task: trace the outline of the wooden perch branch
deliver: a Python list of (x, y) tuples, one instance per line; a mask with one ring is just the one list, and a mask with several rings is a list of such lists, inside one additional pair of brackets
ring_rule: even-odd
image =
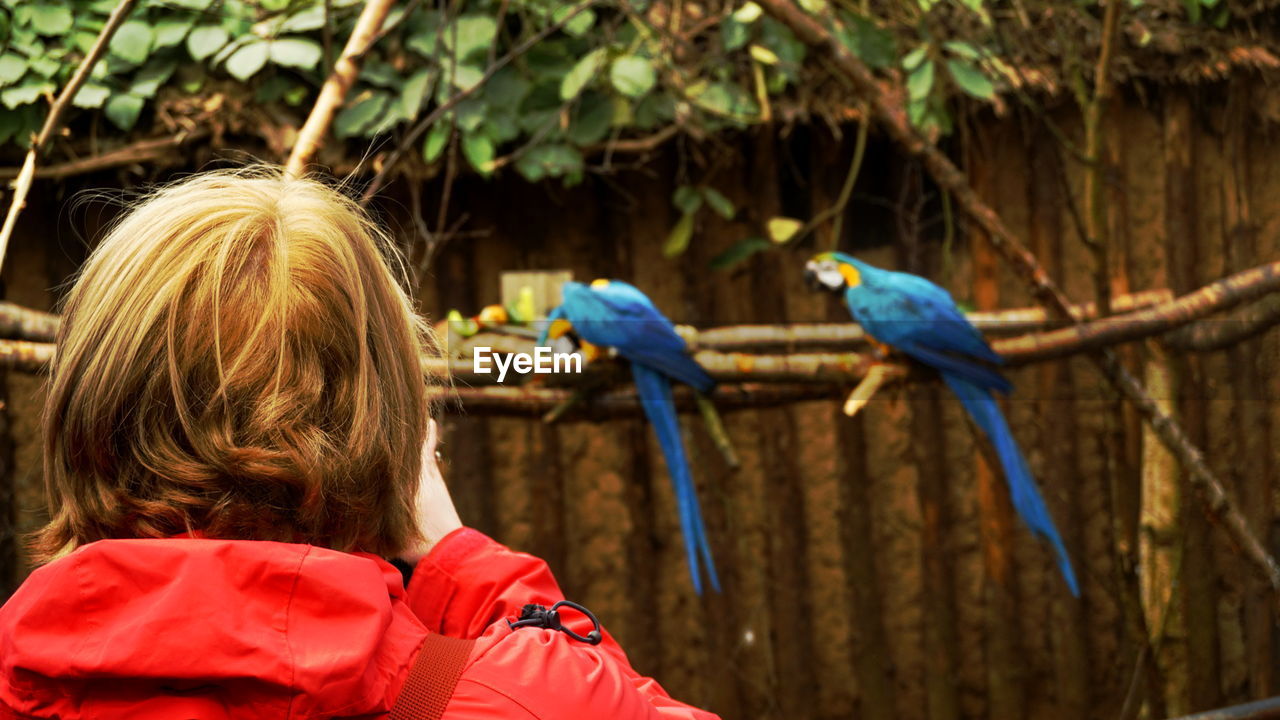
[(1097, 349), (1162, 333), (1213, 313), (1222, 311), (1280, 289), (1280, 260), (1234, 274), (1169, 302), (1150, 308), (1053, 331), (993, 342), (994, 349), (1014, 363), (1023, 364)]
[[(483, 388), (435, 386), (430, 389), (430, 398), (443, 404), (447, 411), (478, 415), (498, 415), (527, 414), (531, 417), (537, 417), (564, 404), (574, 393), (572, 389), (536, 387), (489, 387)], [(828, 399), (839, 390), (836, 386), (812, 384), (744, 384), (717, 386), (710, 396), (718, 410), (727, 411), (784, 405), (798, 402)], [(564, 412), (563, 420), (590, 418), (599, 419), (614, 416), (637, 416), (643, 414), (643, 407), (634, 388), (622, 388), (589, 395)], [(673, 388), (677, 411), (684, 413), (697, 413), (698, 408), (693, 391), (684, 385)]]
[(41, 343), (12, 340), (0, 340), (0, 367), (16, 370), (22, 372), (34, 374), (45, 372), (53, 359), (55, 347), (52, 343)]
[[(758, 0), (759, 5), (794, 31), (805, 43), (828, 51), (838, 69), (851, 81), (857, 91), (866, 98), (873, 116), (888, 134), (911, 155), (918, 156), (942, 191), (949, 192), (960, 207), (983, 230), (992, 245), (1030, 287), (1037, 300), (1060, 317), (1069, 318), (1072, 303), (1026, 246), (1011, 232), (997, 213), (980, 198), (962, 171), (934, 144), (910, 124), (907, 114), (903, 88), (900, 82), (884, 83), (826, 27), (789, 0)], [(1161, 441), (1175, 455), (1212, 516), (1219, 521), (1246, 557), (1262, 572), (1274, 591), (1275, 609), (1280, 615), (1280, 568), (1227, 495), (1223, 485), (1177, 421), (1154, 402), (1141, 383), (1121, 363), (1112, 351), (1103, 349), (1093, 356), (1104, 376), (1138, 409)]]
[(37, 158), (54, 134), (61, 128), (64, 116), (75, 96), (106, 49), (113, 35), (133, 9), (138, 0), (122, 0), (113, 11), (88, 52), (51, 107), (39, 133), (32, 143), (14, 183), (14, 194), (3, 226), (0, 230), (0, 267), (2, 267), (9, 241), (15, 226), (17, 218), (24, 206), (35, 175)]
[(1217, 350), (1245, 341), (1270, 328), (1280, 325), (1280, 294), (1275, 294), (1236, 311), (1227, 317), (1194, 323), (1169, 334), (1162, 338), (1165, 344), (1175, 349), (1202, 352)]
[(0, 302), (0, 337), (50, 343), (55, 340), (61, 317), (54, 314), (27, 308), (8, 302)]
[[(866, 335), (858, 324), (848, 322), (838, 323), (775, 325), (741, 325), (717, 328), (699, 329), (685, 325), (677, 325), (676, 330), (692, 350), (710, 349), (726, 351), (737, 350), (758, 350), (762, 348), (823, 348), (849, 350), (867, 345)], [(999, 311), (967, 313), (966, 318), (986, 335), (1006, 335), (1034, 331), (1062, 325), (1064, 321), (1052, 320), (1044, 308), (1023, 308)], [(1172, 299), (1171, 291), (1163, 289), (1138, 292), (1116, 297), (1112, 309), (1117, 312), (1126, 312), (1165, 303)], [(1096, 303), (1085, 303), (1072, 306), (1072, 317), (1083, 320), (1098, 318)]]
[(287, 162), (286, 171), (289, 176), (300, 176), (323, 143), (334, 117), (344, 104), (347, 94), (357, 78), (361, 60), (374, 41), (393, 4), (394, 0), (367, 0), (352, 32), (340, 56), (323, 86), (315, 104), (301, 130)]

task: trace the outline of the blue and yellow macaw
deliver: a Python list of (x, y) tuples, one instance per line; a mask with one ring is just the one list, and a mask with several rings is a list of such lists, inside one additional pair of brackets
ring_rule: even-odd
[(587, 346), (611, 347), (630, 364), (636, 387), (646, 415), (653, 426), (666, 461), (676, 497), (688, 564), (696, 593), (702, 594), (702, 579), (699, 560), (704, 563), (711, 587), (718, 592), (720, 588), (681, 435), (672, 393), (671, 380), (678, 380), (705, 394), (715, 383), (704, 369), (687, 354), (685, 341), (677, 335), (672, 324), (641, 291), (626, 282), (600, 279), (588, 285), (571, 281), (562, 285), (562, 304), (549, 313), (547, 326), (539, 340), (539, 346), (573, 332)]
[(1056, 554), (1057, 563), (1073, 595), (1079, 596), (1078, 584), (1068, 554), (1024, 458), (995, 399), (993, 392), (1008, 393), (1013, 387), (995, 368), (1004, 362), (957, 307), (948, 291), (919, 276), (880, 269), (843, 253), (829, 252), (817, 255), (806, 264), (806, 279), (820, 287), (841, 295), (854, 318), (871, 339), (938, 371), (971, 417), (993, 444), (1008, 484), (1013, 505), (1031, 530), (1049, 543)]

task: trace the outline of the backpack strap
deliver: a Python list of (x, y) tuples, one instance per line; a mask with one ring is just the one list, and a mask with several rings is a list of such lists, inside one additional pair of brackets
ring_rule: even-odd
[(476, 640), (454, 638), (434, 633), (428, 633), (411, 669), (399, 696), (391, 708), (389, 720), (440, 720), (459, 680)]

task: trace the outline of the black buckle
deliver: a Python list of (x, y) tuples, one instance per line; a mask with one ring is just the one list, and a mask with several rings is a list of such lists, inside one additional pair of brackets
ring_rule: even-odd
[[(549, 609), (537, 604), (526, 604), (522, 609), (520, 617), (514, 622), (509, 621), (510, 628), (514, 630), (523, 627), (537, 627), (563, 632), (578, 641), (592, 645), (598, 645), (603, 638), (601, 625), (595, 615), (582, 605), (567, 600), (563, 600), (556, 603)], [(563, 626), (558, 610), (563, 606), (571, 608), (585, 615), (592, 621), (594, 628), (585, 637)]]

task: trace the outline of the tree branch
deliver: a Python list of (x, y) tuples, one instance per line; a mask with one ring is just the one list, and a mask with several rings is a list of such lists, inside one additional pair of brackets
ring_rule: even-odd
[(113, 35), (131, 12), (138, 0), (121, 0), (109, 17), (94, 43), (52, 105), (39, 133), (32, 143), (14, 185), (14, 194), (3, 227), (0, 231), (0, 266), (2, 268), (8, 245), (19, 214), (23, 208), (35, 175), (37, 157), (56, 132), (60, 129), (67, 109), (99, 59), (105, 51)]
[[(37, 168), (33, 177), (40, 179), (61, 179), (137, 163), (152, 162), (173, 156), (173, 151), (194, 140), (201, 139), (209, 135), (207, 130), (199, 129), (188, 132), (181, 132), (175, 135), (143, 140), (103, 153)], [(18, 167), (0, 168), (0, 179), (12, 179), (18, 177), (22, 169)]]
[(286, 166), (286, 174), (296, 177), (301, 175), (322, 144), (334, 117), (344, 104), (346, 96), (356, 80), (363, 55), (369, 50), (395, 0), (367, 0), (342, 52), (321, 90), (316, 102), (298, 135)]
[[(805, 43), (829, 51), (839, 68), (869, 102), (873, 114), (885, 131), (911, 155), (919, 156), (942, 191), (950, 193), (962, 209), (985, 231), (988, 240), (1030, 287), (1039, 302), (1065, 319), (1070, 317), (1071, 302), (1022, 242), (1006, 226), (998, 214), (979, 197), (963, 173), (942, 151), (909, 123), (901, 83), (879, 83), (869, 68), (820, 23), (788, 0), (757, 0), (764, 9), (793, 30)], [(1176, 420), (1157, 405), (1143, 387), (1110, 350), (1101, 350), (1093, 357), (1102, 372), (1141, 413), (1157, 435), (1179, 461), (1212, 516), (1219, 521), (1246, 557), (1263, 573), (1273, 590), (1274, 610), (1280, 615), (1280, 567), (1245, 521), (1205, 459)]]
[[(428, 393), (432, 399), (443, 404), (447, 411), (478, 415), (523, 415), (538, 417), (565, 404), (575, 391), (563, 388), (497, 386), (481, 388), (433, 386)], [(829, 399), (839, 390), (836, 386), (743, 383), (717, 386), (709, 396), (718, 410), (753, 409), (813, 400)], [(621, 388), (588, 395), (563, 412), (563, 419), (601, 419), (620, 416), (637, 416), (643, 414), (643, 406), (634, 388)], [(699, 412), (692, 388), (678, 386), (673, 389), (677, 411), (684, 413)]]

